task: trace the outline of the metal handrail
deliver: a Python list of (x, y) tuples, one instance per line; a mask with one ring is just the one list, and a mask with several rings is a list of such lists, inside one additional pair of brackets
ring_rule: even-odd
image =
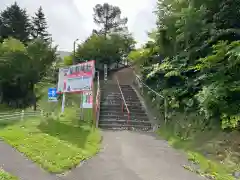
[(139, 82), (149, 89), (151, 91), (154, 93), (159, 97), (163, 99), (164, 99), (164, 119), (166, 125), (167, 122), (167, 117), (168, 111), (167, 98), (157, 92), (143, 82), (137, 74), (133, 68), (132, 67), (135, 76), (138, 81)]
[(96, 120), (95, 125), (97, 129), (98, 127), (99, 116), (100, 106), (100, 98), (101, 94), (100, 85), (99, 74), (98, 72), (97, 82), (98, 86), (97, 84), (98, 88), (97, 89), (96, 99), (95, 112), (96, 116)]
[(157, 95), (158, 96), (162, 98), (164, 98), (164, 96), (160, 94), (151, 88), (142, 81), (138, 75), (134, 72), (136, 77), (141, 83), (142, 84), (146, 87), (151, 91)]
[(123, 94), (121, 89), (117, 76), (116, 78), (117, 82), (122, 98), (123, 102), (122, 103), (122, 112), (124, 112), (124, 105), (125, 105), (128, 115), (128, 119), (127, 124), (129, 124), (130, 118), (130, 111), (129, 110), (126, 102)]

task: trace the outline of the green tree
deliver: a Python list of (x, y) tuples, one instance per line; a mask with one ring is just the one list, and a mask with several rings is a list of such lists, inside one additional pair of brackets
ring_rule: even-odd
[(47, 23), (45, 15), (43, 12), (43, 11), (42, 7), (40, 7), (37, 12), (36, 12), (34, 17), (32, 17), (32, 27), (31, 34), (34, 40), (36, 38), (41, 38), (45, 40), (46, 41), (50, 39), (50, 36), (48, 32), (47, 31)]
[(2, 35), (3, 31), (3, 23), (1, 17), (0, 18), (0, 42), (2, 42), (3, 38), (3, 33)]
[(29, 58), (27, 55), (27, 51), (24, 45), (18, 40), (10, 38), (11, 39), (6, 39), (1, 45), (0, 64), (1, 64), (0, 68), (0, 72), (1, 80), (0, 79), (1, 88), (3, 99), (6, 102), (10, 104), (17, 101), (23, 97), (26, 97), (28, 92), (28, 77), (27, 73), (29, 69), (28, 66), (29, 62)]
[(34, 91), (34, 85), (40, 81), (44, 78), (49, 68), (56, 59), (56, 48), (51, 48), (49, 44), (45, 42), (41, 39), (36, 39), (30, 43), (26, 46), (21, 42), (16, 39), (10, 38), (5, 40), (0, 46), (0, 88), (2, 99), (6, 102), (12, 104), (16, 104), (17, 107), (24, 105), (34, 104), (36, 109), (36, 97)]
[[(237, 53), (240, 39), (239, 25), (240, 21), (239, 16), (239, 0), (235, 1), (231, 0), (216, 0), (208, 1), (184, 0), (180, 1), (176, 0), (159, 0), (156, 13), (157, 17), (156, 32), (149, 34), (150, 41), (146, 43), (143, 49), (130, 53), (129, 58), (135, 62), (141, 67), (140, 70), (146, 83), (157, 91), (169, 97), (169, 110), (185, 112), (194, 111), (203, 111), (206, 119), (203, 123), (208, 124), (217, 119), (225, 127), (230, 127), (235, 128), (239, 127), (239, 98), (238, 94), (239, 84), (236, 78), (239, 74), (239, 58)], [(219, 43), (222, 39), (224, 43)]]
[(64, 64), (64, 65), (68, 66), (73, 65), (73, 56), (65, 56), (63, 60)]
[(76, 53), (77, 59), (89, 60), (93, 59), (96, 60), (96, 65), (97, 67), (102, 69), (103, 68), (103, 64), (107, 64), (110, 65), (114, 63), (118, 63), (123, 60), (132, 49), (135, 43), (132, 37), (130, 36), (122, 36), (118, 34), (112, 34), (107, 37), (106, 39), (104, 35), (100, 35), (92, 34), (84, 43), (79, 46)]
[(101, 26), (101, 29), (99, 33), (103, 34), (106, 38), (106, 35), (112, 32), (118, 32), (124, 30), (127, 22), (127, 18), (121, 18), (121, 11), (119, 7), (111, 5), (107, 3), (102, 4), (104, 5), (98, 4), (94, 7), (94, 21), (96, 24)]
[(24, 43), (26, 44), (29, 40), (30, 36), (30, 30), (31, 24), (29, 18), (25, 9), (21, 9), (17, 3), (15, 2), (14, 4), (8, 7), (3, 11), (1, 13), (0, 18), (2, 22), (3, 26), (1, 28), (1, 34), (4, 39), (10, 37), (12, 37), (18, 39)]

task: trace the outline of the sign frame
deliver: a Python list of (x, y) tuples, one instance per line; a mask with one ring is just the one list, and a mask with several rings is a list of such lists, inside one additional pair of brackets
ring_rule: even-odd
[(60, 94), (64, 93), (64, 85), (66, 78), (68, 70), (69, 72), (69, 67), (62, 67), (64, 68), (59, 68), (58, 79), (57, 89), (57, 93)]

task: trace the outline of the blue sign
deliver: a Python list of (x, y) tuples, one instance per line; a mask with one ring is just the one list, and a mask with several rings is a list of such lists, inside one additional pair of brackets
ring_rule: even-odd
[(48, 91), (48, 101), (57, 101), (57, 88), (49, 88)]

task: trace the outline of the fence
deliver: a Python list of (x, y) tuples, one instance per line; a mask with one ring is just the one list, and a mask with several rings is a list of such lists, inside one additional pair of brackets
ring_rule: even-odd
[(23, 111), (9, 112), (0, 113), (0, 123), (1, 121), (16, 120), (21, 120), (21, 121), (25, 119), (23, 118), (32, 117), (43, 116), (43, 111), (29, 111), (21, 110)]
[[(168, 115), (168, 108), (167, 97), (165, 97), (154, 90), (147, 85), (141, 80), (140, 76), (135, 73), (135, 71), (134, 70), (135, 79), (133, 83), (133, 84), (137, 86), (138, 90), (140, 90), (140, 94), (145, 97), (150, 97), (151, 102), (148, 102), (148, 105), (152, 104), (152, 108), (154, 109), (156, 108), (163, 114), (164, 122), (167, 123)], [(158, 104), (154, 104), (153, 101), (156, 101), (157, 103)]]

